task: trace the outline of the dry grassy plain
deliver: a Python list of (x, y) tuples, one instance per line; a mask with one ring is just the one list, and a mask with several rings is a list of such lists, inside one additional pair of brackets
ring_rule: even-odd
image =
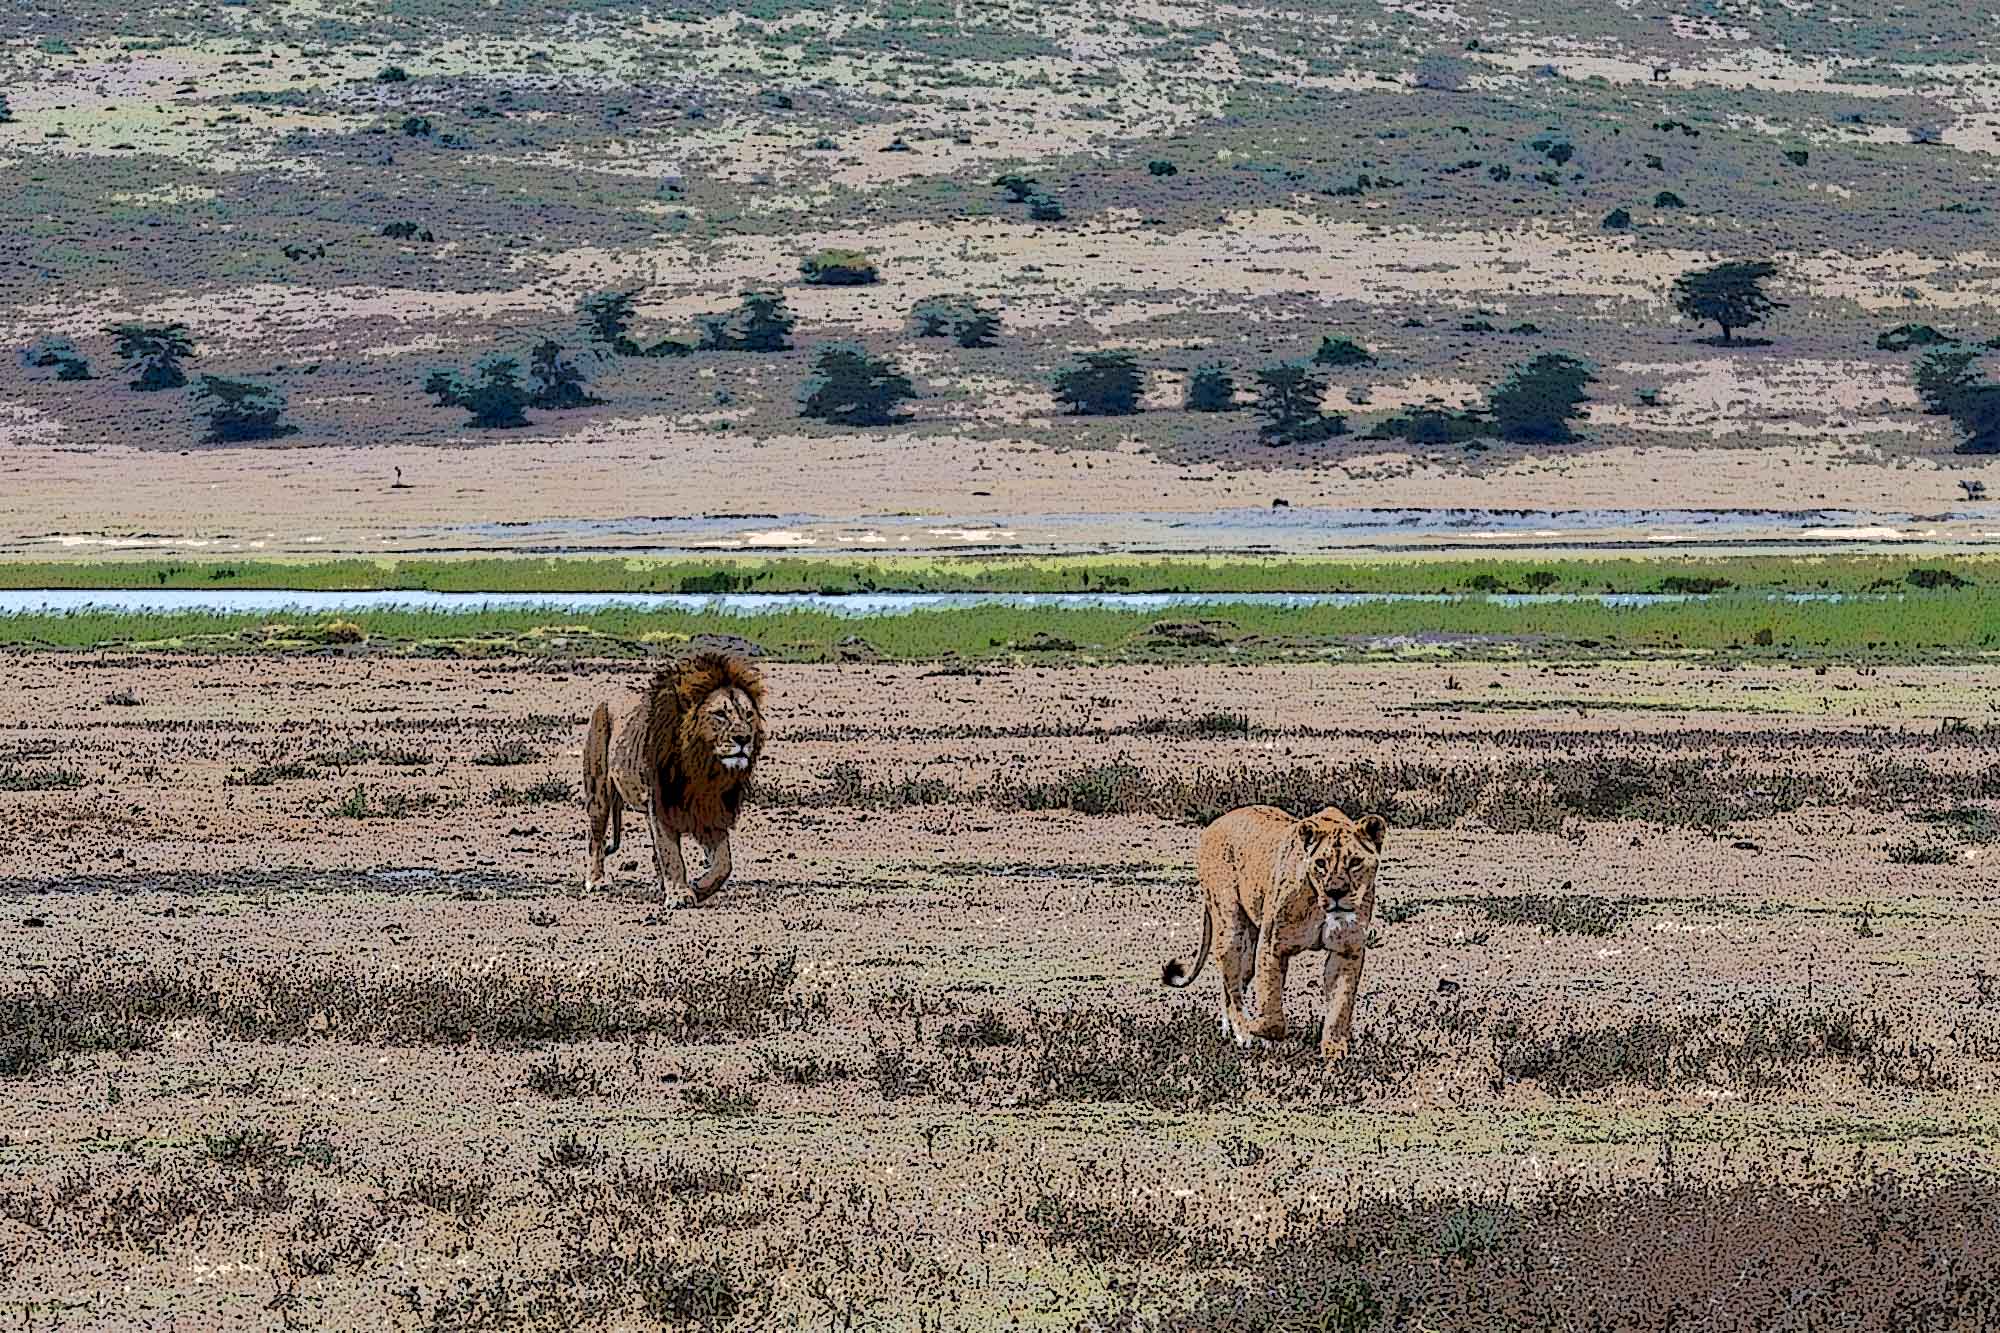
[[(35, 1328), (1479, 1328), (1491, 1308), (1528, 1327), (1664, 1327), (1669, 1309), (1703, 1327), (1981, 1327), (1998, 1287), (1991, 1198), (2000, 1012), (1993, 960), (2000, 726), (1991, 668), (1442, 664), (1245, 668), (772, 667), (772, 746), (729, 890), (701, 910), (644, 901), (645, 833), (630, 827), (617, 898), (578, 899), (584, 821), (573, 786), (587, 701), (637, 678), (626, 663), (33, 654), (8, 658), (0, 741), (0, 1314)], [(1191, 824), (1213, 805), (1264, 795), (1383, 809), (1394, 827), (1351, 1061), (1326, 1071), (1306, 1045), (1240, 1054), (1218, 1038), (1213, 971), (1184, 996), (1158, 987), (1158, 963), (1196, 943)], [(1289, 1012), (1311, 1015), (1318, 969), (1296, 969)]]

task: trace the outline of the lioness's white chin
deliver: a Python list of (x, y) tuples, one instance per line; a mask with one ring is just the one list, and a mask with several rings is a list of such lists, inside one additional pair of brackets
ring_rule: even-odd
[(751, 763), (747, 756), (726, 756), (722, 761), (723, 767), (731, 771), (741, 771), (747, 769)]

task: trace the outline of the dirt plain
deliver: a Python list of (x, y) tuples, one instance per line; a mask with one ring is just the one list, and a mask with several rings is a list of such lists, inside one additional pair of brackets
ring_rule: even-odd
[[(1253, 1328), (1270, 1245), (1369, 1199), (1483, 1199), (1505, 1232), (1509, 1207), (1570, 1188), (1882, 1171), (1988, 1178), (2000, 1071), (2000, 991), (1992, 961), (2000, 716), (1990, 668), (1421, 663), (1294, 668), (771, 667), (771, 743), (728, 889), (699, 910), (647, 900), (647, 833), (629, 824), (614, 896), (583, 898), (578, 742), (589, 701), (641, 678), (630, 662), (53, 654), (11, 655), (0, 706), (0, 1056), (0, 1310), (38, 1328), (384, 1327)], [(1329, 1073), (1306, 1044), (1240, 1054), (1217, 1037), (1214, 968), (1183, 996), (1158, 986), (1158, 964), (1196, 944), (1193, 827), (1208, 803), (1319, 794), (1386, 812), (1393, 828), (1351, 1060)], [(1287, 1009), (1310, 1038), (1318, 968), (1298, 967)], [(1424, 1272), (1454, 1249), (1423, 1220)], [(1957, 1271), (1991, 1280), (1979, 1249)]]

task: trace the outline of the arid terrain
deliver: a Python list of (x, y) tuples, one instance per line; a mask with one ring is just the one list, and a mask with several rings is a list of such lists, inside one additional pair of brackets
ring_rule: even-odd
[[(630, 819), (614, 897), (583, 898), (578, 746), (588, 702), (644, 672), (625, 662), (36, 653), (9, 656), (0, 737), (0, 1315), (39, 1328), (1215, 1328), (1459, 1326), (1499, 1300), (1536, 1328), (1680, 1307), (1714, 1327), (1779, 1328), (1816, 1310), (1852, 1327), (1974, 1327), (1996, 1288), (1990, 1153), (2000, 1072), (2000, 985), (1992, 966), (2000, 711), (1991, 668), (1457, 662), (1271, 668), (771, 666), (771, 742), (727, 891), (699, 910), (647, 900), (648, 834)], [(1393, 823), (1351, 1059), (1327, 1070), (1311, 1047), (1318, 966), (1293, 969), (1293, 1045), (1240, 1053), (1218, 1035), (1215, 966), (1185, 994), (1160, 988), (1159, 964), (1197, 943), (1192, 838), (1214, 808), (1256, 799), (1381, 811)]]
[[(594, 2), (553, 17), (510, 0), (467, 17), (446, 0), (357, 0), (127, 9), (88, 0), (17, 13), (0, 33), (0, 338), (22, 349), (66, 337), (93, 378), (74, 382), (6, 358), (0, 402), (0, 549), (45, 553), (117, 543), (235, 552), (411, 551), (516, 545), (505, 525), (772, 516), (723, 533), (734, 545), (868, 545), (872, 523), (901, 515), (973, 528), (1021, 544), (1141, 543), (1121, 515), (1238, 506), (1857, 508), (1942, 516), (2000, 467), (1922, 401), (1912, 376), (1925, 343), (1877, 344), (1905, 325), (1982, 356), (1996, 273), (1989, 237), (2000, 145), (1989, 5), (1908, 7), (1890, 24), (1808, 5), (1547, 14), (1523, 5), (1089, 3), (1056, 13), (1038, 5), (696, 3), (657, 10)], [(1578, 356), (1595, 372), (1571, 442), (1415, 443), (1374, 433), (1410, 407), (1477, 405), (1525, 361)], [(1219, 365), (1247, 408), (1260, 367), (1316, 355), (1323, 339), (1350, 340), (1363, 359), (1317, 367), (1346, 435), (1273, 446), (1250, 413), (1183, 410), (1190, 373)], [(491, 430), (432, 400), (429, 376), (546, 341), (562, 345), (591, 397)], [(596, 292), (629, 292), (633, 350), (683, 343), (751, 286), (777, 290), (797, 320), (787, 350), (615, 355), (580, 326), (579, 304)], [(799, 393), (823, 350), (844, 339), (895, 363), (918, 395), (896, 425), (802, 420)], [(1723, 260), (1771, 261), (1774, 310), (1736, 346), (1674, 308), (1675, 278)], [(1081, 352), (1130, 350), (1143, 374), (1137, 413), (1077, 417), (1051, 397), (1050, 375)], [(205, 435), (200, 375), (256, 381), (284, 400), (281, 434), (220, 448)], [(187, 389), (135, 390), (107, 325), (185, 324)], [(1001, 321), (989, 346), (914, 336), (912, 310), (945, 297), (980, 303)], [(875, 281), (835, 287), (806, 281), (800, 262), (829, 247), (864, 254)]]

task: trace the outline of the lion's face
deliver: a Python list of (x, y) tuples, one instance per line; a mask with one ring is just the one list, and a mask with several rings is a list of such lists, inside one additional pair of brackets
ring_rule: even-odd
[(1311, 889), (1326, 912), (1352, 914), (1372, 890), (1388, 827), (1381, 815), (1371, 814), (1355, 821), (1330, 808), (1300, 823), (1297, 834), (1300, 845), (1300, 879)]
[(689, 759), (700, 758), (733, 775), (746, 774), (756, 762), (763, 740), (763, 725), (754, 701), (740, 688), (726, 687), (709, 693), (688, 721), (684, 748)]

